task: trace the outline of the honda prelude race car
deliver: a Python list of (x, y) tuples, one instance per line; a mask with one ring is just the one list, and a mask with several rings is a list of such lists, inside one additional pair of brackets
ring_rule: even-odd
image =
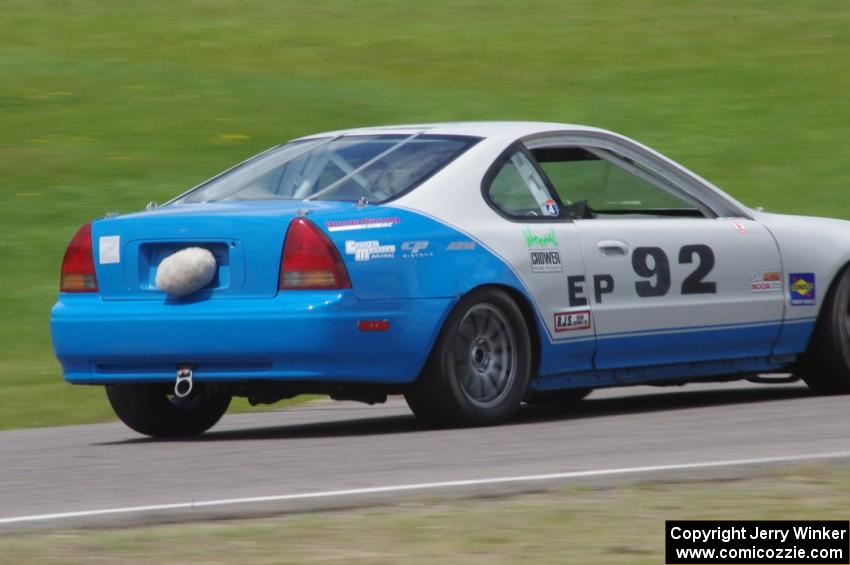
[(580, 399), (597, 387), (740, 379), (768, 373), (792, 373), (820, 393), (850, 392), (850, 222), (772, 214), (748, 208), (692, 172), (631, 139), (597, 128), (549, 123), (510, 122), (433, 124), (348, 130), (308, 136), (271, 149), (203, 183), (162, 206), (87, 222), (72, 239), (62, 263), (60, 295), (51, 315), (53, 344), (68, 383), (104, 385), (115, 412), (131, 429), (152, 436), (198, 435), (217, 423), (235, 394), (263, 404), (309, 392), (373, 403), (401, 393), (418, 418), (439, 425), (480, 425), (504, 422), (525, 402), (560, 402)]

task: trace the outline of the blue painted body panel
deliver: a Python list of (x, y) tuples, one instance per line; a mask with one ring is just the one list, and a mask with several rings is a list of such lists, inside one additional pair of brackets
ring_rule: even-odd
[(93, 221), (92, 230), (95, 260), (99, 257), (99, 239), (104, 236), (121, 236), (120, 262), (96, 265), (100, 294), (106, 300), (162, 300), (165, 296), (152, 284), (156, 268), (161, 260), (178, 249), (191, 245), (207, 247), (215, 254), (220, 268), (212, 287), (203, 291), (205, 297), (220, 299), (240, 297), (271, 298), (277, 294), (279, 267), (283, 243), (288, 224), (300, 208), (316, 213), (354, 209), (351, 203), (307, 203), (282, 200), (275, 201), (192, 204), (165, 207), (161, 209)]
[[(328, 234), (343, 254), (356, 296), (363, 300), (404, 298), (458, 297), (483, 284), (502, 284), (521, 289), (522, 285), (509, 266), (467, 235), (420, 214), (408, 210), (367, 207), (338, 214), (309, 217), (327, 231), (327, 223), (343, 220), (386, 217), (399, 220), (392, 228), (345, 231), (333, 231)], [(381, 259), (366, 261), (355, 261), (353, 255), (344, 253), (345, 242), (354, 240), (358, 241), (371, 240), (377, 241), (382, 245), (395, 245), (395, 259)], [(452, 243), (473, 244), (475, 249), (448, 250)], [(427, 242), (427, 247), (413, 252), (416, 242)]]
[[(379, 383), (406, 383), (416, 379), (451, 307), (467, 291), (484, 283), (522, 287), (509, 268), (482, 247), (448, 252), (451, 242), (470, 242), (465, 236), (416, 213), (338, 203), (266, 202), (177, 206), (159, 211), (94, 221), (93, 226), (94, 255), (98, 257), (98, 237), (118, 234), (122, 237), (121, 263), (97, 265), (100, 295), (61, 294), (52, 312), (51, 325), (55, 352), (70, 383), (100, 383), (124, 381), (173, 380), (177, 364), (193, 364), (199, 380), (301, 379)], [(307, 217), (331, 236), (346, 264), (354, 288), (343, 291), (277, 291), (277, 282), (284, 238), (289, 223), (301, 207), (311, 210)], [(219, 260), (219, 273), (210, 287), (184, 299), (170, 299), (153, 285), (157, 265), (171, 252), (187, 245), (210, 247)], [(367, 241), (396, 246), (394, 258), (359, 261), (345, 251), (347, 241)], [(391, 215), (393, 222), (388, 228), (330, 231), (335, 222), (354, 222)], [(362, 332), (357, 329), (358, 319), (388, 319), (389, 332)], [(428, 241), (428, 247), (406, 252), (407, 241)]]
[(804, 319), (786, 320), (783, 324), (779, 337), (773, 348), (773, 355), (794, 355), (805, 351), (815, 329), (817, 320), (816, 318), (806, 318)]
[[(51, 314), (53, 344), (68, 382), (91, 383), (174, 380), (177, 364), (194, 364), (196, 379), (229, 381), (279, 379), (398, 384), (412, 382), (418, 375), (450, 310), (466, 292), (483, 285), (501, 285), (519, 292), (533, 308), (534, 302), (513, 269), (481, 242), (426, 215), (400, 209), (327, 202), (260, 201), (166, 207), (162, 210), (94, 221), (92, 228), (96, 263), (99, 236), (121, 235), (121, 261), (96, 265), (100, 294), (61, 294)], [(551, 341), (540, 316), (552, 314), (534, 311), (540, 343), (539, 373), (531, 386), (541, 389), (628, 384), (660, 379), (780, 369), (806, 348), (815, 320), (811, 319), (785, 326), (778, 319), (775, 323), (651, 332)], [(353, 289), (340, 291), (277, 291), (279, 268), (286, 228), (299, 209), (309, 209), (307, 217), (329, 235), (346, 263)], [(188, 299), (170, 300), (152, 284), (157, 265), (169, 254), (186, 245), (202, 245), (215, 252), (220, 269), (211, 286)], [(395, 248), (391, 256), (358, 260), (349, 243), (366, 241)], [(710, 343), (713, 354), (702, 363), (686, 363), (668, 352)], [(734, 336), (742, 331), (755, 332), (757, 343), (781, 358), (757, 357)], [(388, 332), (364, 332), (357, 329), (358, 319), (388, 319), (391, 327)], [(592, 366), (593, 351), (611, 347), (619, 353), (604, 366)], [(385, 227), (341, 229), (345, 224), (359, 226), (383, 218)]]
[[(164, 302), (118, 301), (110, 303), (92, 295), (63, 295), (52, 311), (53, 346), (62, 364), (66, 380), (76, 383), (97, 383), (129, 381), (174, 380), (177, 364), (194, 364), (197, 380), (283, 379), (389, 383), (414, 381), (429, 351), (424, 345), (432, 342), (452, 299), (358, 301), (350, 291), (303, 291), (283, 293), (270, 300), (195, 301), (178, 304)], [(359, 319), (389, 319), (391, 328), (389, 332), (362, 332), (356, 327)]]
[(782, 370), (795, 362), (795, 356), (777, 357), (760, 357), (691, 363), (686, 363), (585, 371), (538, 377), (531, 384), (531, 388), (542, 391), (569, 388), (596, 388), (612, 386), (681, 381), (683, 383), (690, 379), (723, 375), (732, 375), (744, 373), (774, 372)]
[[(697, 327), (667, 331), (639, 332), (601, 337), (597, 339), (597, 349), (608, 348), (617, 356), (608, 355), (605, 366), (596, 361), (593, 371), (542, 371), (531, 384), (532, 389), (549, 390), (561, 388), (613, 386), (665, 380), (687, 379), (704, 376), (777, 371), (786, 368), (794, 363), (798, 354), (805, 350), (814, 328), (815, 320), (792, 323), (783, 331), (783, 323)], [(689, 362), (685, 357), (695, 347), (707, 352), (702, 362)], [(780, 330), (783, 336), (771, 356), (760, 355), (764, 345), (769, 349)], [(742, 346), (741, 331), (757, 337), (747, 341), (750, 346)], [(562, 346), (549, 346), (557, 350)]]

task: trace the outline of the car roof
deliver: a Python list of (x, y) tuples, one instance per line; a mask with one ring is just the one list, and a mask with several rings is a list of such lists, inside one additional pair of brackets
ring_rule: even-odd
[(344, 135), (407, 134), (422, 132), (439, 135), (462, 135), (486, 138), (495, 137), (507, 137), (518, 138), (541, 133), (557, 131), (584, 131), (605, 132), (605, 130), (581, 125), (546, 122), (516, 121), (483, 121), (481, 122), (452, 122), (392, 125), (346, 129), (308, 135), (298, 139)]

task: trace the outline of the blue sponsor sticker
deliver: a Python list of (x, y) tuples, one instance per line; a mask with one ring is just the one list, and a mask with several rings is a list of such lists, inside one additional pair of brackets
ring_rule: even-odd
[(559, 208), (556, 202), (552, 199), (547, 199), (545, 203), (546, 212), (549, 216), (556, 217), (559, 215)]
[(791, 305), (799, 306), (804, 305), (815, 305), (816, 301), (816, 282), (814, 273), (789, 273), (789, 279), (790, 301)]

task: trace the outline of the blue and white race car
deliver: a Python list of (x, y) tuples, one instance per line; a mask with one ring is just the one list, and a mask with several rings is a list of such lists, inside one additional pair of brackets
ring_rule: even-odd
[(132, 429), (154, 437), (199, 434), (216, 424), (235, 394), (263, 404), (308, 392), (374, 403), (402, 393), (418, 418), (438, 425), (480, 425), (504, 422), (525, 402), (576, 401), (598, 387), (738, 379), (773, 373), (792, 373), (820, 393), (850, 392), (850, 222), (771, 214), (750, 209), (695, 174), (641, 144), (606, 130), (565, 124), (513, 122), (432, 124), (347, 130), (309, 136), (270, 149), (192, 189), (164, 205), (133, 214), (106, 217), (85, 224), (72, 239), (62, 265), (60, 294), (51, 316), (53, 344), (68, 383), (104, 385), (116, 414)]

